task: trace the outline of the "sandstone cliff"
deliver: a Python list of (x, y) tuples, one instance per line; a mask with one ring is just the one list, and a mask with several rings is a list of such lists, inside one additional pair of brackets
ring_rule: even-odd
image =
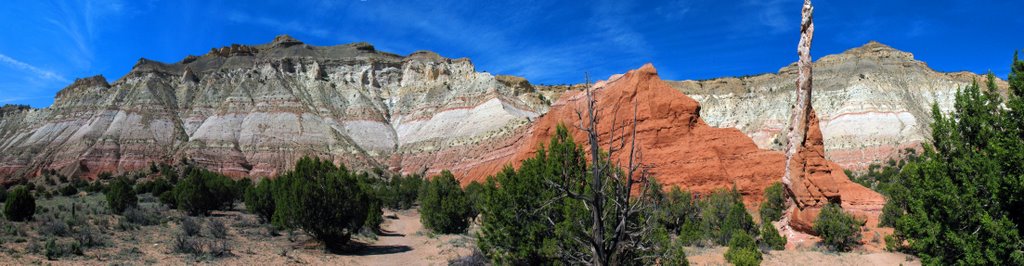
[(477, 72), (469, 59), (448, 59), (426, 50), (403, 56), (378, 51), (366, 43), (321, 47), (308, 45), (287, 36), (278, 36), (273, 42), (261, 45), (234, 45), (213, 49), (204, 56), (190, 56), (177, 63), (163, 63), (141, 58), (127, 75), (111, 83), (101, 76), (79, 79), (58, 93), (51, 108), (7, 111), (0, 117), (0, 180), (34, 175), (47, 168), (68, 175), (93, 176), (102, 172), (124, 172), (143, 168), (154, 162), (174, 162), (186, 156), (211, 169), (234, 176), (274, 176), (291, 165), (302, 155), (320, 156), (361, 169), (376, 167), (405, 172), (435, 169), (434, 164), (465, 160), (481, 145), (500, 143), (548, 108), (544, 98), (525, 80)]
[[(599, 116), (602, 147), (608, 146), (612, 118), (631, 126), (633, 102), (638, 100), (637, 121), (637, 146), (642, 149), (643, 160), (646, 165), (651, 166), (655, 176), (665, 187), (678, 186), (703, 194), (719, 188), (729, 188), (735, 185), (747, 201), (759, 201), (764, 189), (781, 178), (784, 167), (784, 156), (779, 152), (759, 149), (750, 138), (734, 128), (715, 128), (706, 124), (701, 117), (702, 109), (698, 102), (660, 80), (654, 67), (648, 64), (639, 69), (615, 76), (594, 85)], [(586, 99), (581, 91), (566, 91), (552, 106), (549, 112), (541, 117), (503, 154), (495, 153), (493, 159), (455, 168), (454, 174), (465, 177), (463, 182), (482, 179), (497, 172), (506, 164), (517, 165), (524, 159), (531, 157), (538, 146), (550, 140), (558, 123), (569, 125), (579, 122), (575, 112)], [(570, 126), (571, 133), (578, 142), (585, 140), (584, 133)], [(625, 152), (619, 156), (628, 156)], [(626, 158), (612, 158), (622, 160)]]
[[(915, 148), (928, 139), (931, 120), (930, 105), (937, 101), (941, 110), (948, 112), (952, 108), (954, 94), (958, 88), (968, 85), (974, 78), (984, 82), (984, 76), (966, 72), (944, 73), (934, 71), (923, 62), (914, 59), (913, 55), (876, 42), (871, 42), (862, 46), (848, 50), (841, 54), (825, 56), (814, 62), (814, 76), (815, 94), (812, 101), (820, 119), (827, 158), (848, 169), (863, 170), (870, 164), (883, 162), (906, 148)], [(785, 145), (786, 125), (791, 105), (794, 98), (797, 69), (794, 64), (780, 69), (778, 73), (734, 78), (725, 78), (697, 81), (669, 81), (671, 85), (700, 102), (703, 107), (702, 116), (710, 126), (738, 128), (753, 139), (758, 146), (765, 149), (782, 150)], [(999, 80), (998, 84), (1005, 89), (1006, 82)]]

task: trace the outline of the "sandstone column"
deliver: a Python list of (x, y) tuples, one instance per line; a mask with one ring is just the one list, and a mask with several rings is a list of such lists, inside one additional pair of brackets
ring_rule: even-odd
[[(803, 194), (801, 190), (806, 190), (793, 184), (802, 184), (802, 176), (804, 165), (803, 160), (797, 158), (799, 150), (805, 142), (808, 128), (808, 122), (811, 111), (812, 79), (812, 62), (810, 51), (814, 28), (813, 23), (813, 7), (810, 0), (805, 0), (802, 8), (801, 31), (801, 36), (798, 46), (798, 77), (796, 83), (796, 101), (791, 111), (790, 126), (787, 136), (786, 167), (782, 182), (791, 195)], [(794, 200), (801, 209), (799, 200)], [(799, 179), (794, 182), (794, 178)]]

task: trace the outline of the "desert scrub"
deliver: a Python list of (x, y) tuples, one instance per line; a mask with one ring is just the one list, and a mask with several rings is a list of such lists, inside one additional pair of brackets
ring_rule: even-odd
[(762, 223), (768, 223), (774, 221), (780, 220), (785, 209), (785, 201), (782, 183), (776, 182), (767, 188), (764, 193), (764, 201), (761, 203), (759, 211)]
[(55, 260), (59, 258), (71, 255), (83, 255), (83, 251), (80, 244), (78, 242), (73, 240), (69, 242), (58, 241), (57, 239), (53, 238), (49, 238), (46, 242), (44, 249), (44, 253), (45, 257), (49, 260)]
[(422, 192), (420, 196), (421, 206), (421, 221), (425, 227), (435, 232), (448, 234), (465, 232), (469, 224), (469, 218), (472, 212), (472, 207), (468, 201), (464, 191), (463, 191), (458, 182), (449, 171), (443, 171), (440, 175), (434, 177), (423, 185)]
[(117, 214), (121, 214), (130, 207), (137, 206), (138, 200), (129, 181), (124, 177), (120, 177), (113, 180), (109, 185), (108, 191), (106, 193), (106, 197), (111, 211)]
[(368, 207), (373, 200), (364, 189), (358, 176), (350, 172), (343, 165), (339, 167), (328, 161), (315, 158), (304, 157), (296, 163), (294, 170), (278, 177), (275, 181), (273, 196), (276, 205), (272, 220), (274, 225), (289, 229), (296, 228), (301, 229), (325, 245), (328, 250), (337, 250), (350, 241), (352, 234), (357, 233), (364, 225), (368, 214)]
[(759, 266), (762, 259), (762, 255), (757, 247), (754, 239), (743, 230), (736, 230), (731, 234), (731, 238), (729, 242), (729, 247), (725, 255), (726, 260), (738, 266)]
[(11, 221), (25, 221), (30, 219), (36, 213), (36, 201), (29, 190), (25, 186), (19, 185), (14, 188), (8, 195), (5, 204), (4, 213), (6, 218)]
[(763, 245), (773, 250), (784, 250), (787, 243), (787, 239), (783, 236), (780, 235), (778, 231), (770, 222), (762, 223), (761, 240)]
[(196, 236), (190, 236), (183, 234), (177, 234), (172, 241), (172, 251), (176, 253), (190, 254), (196, 256), (222, 257), (231, 254), (230, 245), (224, 240), (210, 239), (206, 239)]
[(812, 229), (822, 237), (822, 244), (832, 250), (841, 251), (849, 251), (853, 246), (858, 245), (861, 237), (860, 230), (861, 221), (856, 220), (851, 214), (845, 213), (839, 205), (830, 203), (823, 208), (819, 214), (814, 224)]
[(160, 214), (157, 212), (148, 208), (144, 208), (140, 206), (133, 206), (126, 209), (123, 214), (123, 217), (127, 222), (143, 226), (147, 226), (156, 225), (160, 223)]
[(201, 220), (191, 217), (186, 217), (181, 220), (180, 227), (181, 231), (187, 236), (195, 236), (199, 234), (201, 230), (201, 223), (200, 225)]
[(207, 230), (210, 236), (216, 238), (222, 239), (226, 238), (227, 234), (227, 228), (225, 224), (219, 220), (215, 219), (211, 219), (206, 225)]

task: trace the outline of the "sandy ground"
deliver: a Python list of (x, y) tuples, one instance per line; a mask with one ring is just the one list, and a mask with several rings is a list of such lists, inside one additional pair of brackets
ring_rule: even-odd
[[(38, 248), (46, 238), (38, 233), (39, 222), (13, 224), (28, 235), (20, 237), (9, 237), (0, 247), (0, 265), (249, 265), (447, 265), (448, 260), (471, 254), (474, 240), (469, 234), (457, 235), (434, 235), (425, 230), (419, 221), (419, 212), (414, 209), (402, 211), (385, 211), (385, 219), (382, 227), (384, 234), (376, 237), (359, 236), (354, 239), (352, 248), (339, 254), (326, 252), (320, 244), (301, 232), (273, 232), (268, 225), (259, 223), (256, 216), (238, 211), (215, 212), (209, 217), (202, 218), (204, 230), (196, 239), (213, 242), (218, 241), (226, 243), (229, 250), (225, 256), (195, 255), (174, 252), (172, 247), (175, 235), (179, 234), (183, 214), (174, 210), (166, 210), (161, 213), (167, 221), (157, 225), (144, 226), (131, 230), (104, 228), (102, 232), (109, 243), (105, 246), (85, 248), (82, 255), (72, 255), (49, 261)], [(212, 238), (205, 226), (215, 219), (227, 225), (227, 237), (223, 239)], [(99, 214), (90, 219), (108, 219), (116, 221), (115, 215)], [(19, 241), (8, 240), (15, 238), (28, 239)], [(99, 201), (90, 197), (88, 201)], [(44, 202), (48, 206), (54, 203)]]
[[(176, 210), (169, 210), (150, 200), (139, 205), (159, 210), (161, 223), (132, 229), (117, 228), (119, 216), (101, 212), (88, 214), (89, 223), (99, 227), (109, 245), (85, 248), (82, 255), (71, 255), (48, 261), (40, 250), (40, 245), (48, 238), (39, 233), (45, 214), (38, 214), (39, 218), (34, 222), (16, 223), (0, 221), (0, 265), (228, 265), (446, 265), (449, 260), (470, 255), (475, 245), (472, 234), (450, 235), (434, 235), (425, 230), (419, 220), (418, 210), (386, 211), (381, 236), (357, 236), (351, 249), (339, 254), (325, 252), (321, 245), (301, 232), (274, 232), (269, 225), (259, 223), (256, 216), (239, 211), (238, 205), (235, 211), (215, 212), (209, 217), (199, 218), (204, 228), (200, 235), (192, 237), (200, 241), (225, 243), (229, 251), (224, 256), (196, 255), (174, 252), (173, 244), (176, 235), (180, 234), (184, 215)], [(904, 254), (880, 251), (862, 247), (847, 253), (824, 252), (818, 247), (791, 239), (789, 250), (764, 253), (763, 265), (921, 265), (918, 259)], [(687, 247), (686, 252), (692, 265), (728, 265), (724, 258), (726, 247)], [(86, 209), (102, 209), (95, 206), (104, 202), (102, 196), (95, 195), (86, 197), (62, 198), (41, 201), (42, 206), (52, 210), (76, 202), (84, 214)], [(227, 236), (223, 239), (213, 237), (208, 228), (214, 220), (227, 225)], [(12, 236), (13, 231), (23, 232)]]
[[(908, 266), (921, 265), (920, 261), (915, 257), (900, 253), (886, 252), (860, 252), (836, 253), (811, 250), (786, 250), (784, 251), (771, 251), (767, 254), (763, 254), (762, 266), (781, 265), (806, 265), (810, 266), (829, 265), (904, 265)], [(724, 255), (728, 248), (724, 247), (705, 248), (687, 247), (685, 251), (690, 265), (731, 265), (725, 260)]]
[(346, 256), (340, 261), (347, 264), (356, 265), (447, 265), (448, 260), (463, 256), (471, 255), (473, 241), (472, 237), (465, 235), (439, 235), (432, 237), (423, 227), (419, 220), (418, 210), (413, 209), (404, 211), (393, 212), (389, 211), (385, 213), (385, 222), (381, 225), (384, 233), (368, 247), (366, 254), (354, 256)]

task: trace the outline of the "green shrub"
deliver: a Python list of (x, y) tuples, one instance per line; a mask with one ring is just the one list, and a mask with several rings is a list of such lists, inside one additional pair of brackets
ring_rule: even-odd
[(701, 220), (703, 230), (714, 243), (721, 245), (726, 245), (732, 238), (732, 233), (738, 230), (744, 231), (749, 235), (757, 235), (757, 230), (752, 218), (747, 211), (740, 195), (735, 189), (731, 190), (720, 189), (714, 191), (701, 201)]
[(0, 202), (5, 202), (7, 198), (8, 192), (6, 188), (4, 187), (0, 187)]
[(393, 180), (392, 182), (397, 184), (392, 185), (397, 193), (397, 199), (391, 207), (398, 209), (408, 209), (412, 207), (418, 199), (420, 188), (424, 182), (422, 176), (418, 175), (408, 175), (399, 177), (397, 181)]
[(10, 191), (5, 202), (5, 206), (4, 213), (6, 218), (11, 221), (25, 221), (30, 219), (36, 213), (36, 203), (34, 198), (26, 187), (19, 185)]
[(173, 189), (173, 186), (165, 178), (159, 177), (147, 182), (141, 182), (135, 185), (135, 190), (137, 194), (150, 193), (155, 196), (158, 196), (165, 192)]
[(383, 212), (380, 201), (375, 200), (371, 200), (367, 210), (367, 217), (364, 223), (363, 227), (375, 233), (381, 233), (381, 225), (383, 222)]
[(173, 189), (174, 197), (174, 202), (177, 208), (186, 212), (190, 215), (207, 215), (214, 210), (223, 210), (230, 209), (233, 205), (237, 195), (235, 182), (225, 176), (203, 169), (192, 168), (188, 170), (188, 175)]
[(76, 241), (66, 243), (62, 243), (53, 238), (49, 238), (46, 242), (44, 249), (44, 253), (45, 257), (49, 260), (53, 260), (70, 255), (83, 255), (82, 245)]
[(58, 246), (54, 238), (48, 238), (45, 245), (45, 255), (48, 260), (54, 260), (59, 257), (63, 255), (63, 251), (62, 251), (61, 247)]
[(68, 185), (64, 185), (59, 189), (59, 193), (63, 196), (70, 196), (74, 195), (78, 193), (78, 189), (74, 186), (70, 184), (66, 184)]
[(760, 265), (762, 258), (762, 256), (758, 249), (754, 240), (746, 231), (741, 230), (737, 230), (730, 234), (731, 238), (729, 242), (729, 247), (725, 255), (726, 260), (738, 266), (753, 266)]
[(106, 188), (100, 180), (96, 180), (91, 182), (86, 186), (84, 188), (85, 191), (95, 193), (99, 192), (103, 192)]
[[(1024, 62), (1018, 59), (1015, 52), (1009, 78), (1010, 90), (999, 89), (995, 76), (990, 73), (984, 88), (976, 81), (956, 93), (952, 110), (943, 110), (933, 103), (932, 112), (931, 138), (921, 157), (908, 163), (891, 182), (886, 206), (883, 210), (883, 225), (894, 224), (894, 233), (887, 243), (894, 249), (918, 256), (924, 265), (1024, 265), (1024, 236), (1024, 170), (1024, 99)], [(1000, 92), (1008, 92), (1004, 97)]]
[(683, 232), (684, 225), (688, 223), (693, 224), (698, 224), (698, 218), (700, 214), (700, 209), (693, 197), (691, 192), (681, 190), (678, 186), (674, 186), (665, 196), (662, 206), (663, 213), (662, 218), (662, 224), (671, 232), (681, 235), (692, 232)]
[(106, 198), (111, 211), (117, 214), (121, 214), (129, 207), (137, 206), (138, 202), (137, 198), (126, 177), (120, 177), (111, 181), (107, 192), (106, 193)]
[(219, 220), (215, 219), (211, 219), (207, 224), (207, 228), (211, 237), (222, 239), (226, 238), (227, 234), (227, 228), (225, 224)]
[(685, 250), (684, 251), (685, 244), (677, 239), (676, 241), (672, 241), (667, 250), (662, 257), (660, 261), (660, 265), (672, 265), (685, 266), (690, 265), (686, 257)]
[(891, 200), (887, 200), (882, 210), (880, 217), (878, 226), (892, 227), (896, 225), (896, 221), (903, 215), (903, 208), (899, 207), (899, 202)]
[(471, 207), (471, 211), (468, 217), (476, 217), (480, 212), (480, 208), (482, 207), (484, 199), (484, 195), (483, 195), (485, 188), (483, 184), (474, 180), (468, 184), (465, 188), (465, 192), (467, 200)]
[(851, 214), (845, 213), (839, 205), (830, 203), (822, 209), (814, 223), (813, 229), (822, 239), (822, 244), (833, 250), (840, 251), (848, 251), (854, 246), (859, 244), (860, 236), (860, 221), (857, 221)]
[(155, 225), (160, 223), (160, 214), (155, 211), (146, 209), (136, 206), (130, 206), (123, 212), (123, 216), (126, 221), (130, 223), (144, 226), (148, 226)]
[(383, 170), (375, 169), (375, 175), (381, 178), (372, 178), (368, 175), (359, 175), (366, 178), (360, 178), (371, 184), (373, 196), (381, 202), (382, 207), (394, 209), (409, 209), (414, 205), (419, 195), (419, 191), (423, 181), (421, 175), (394, 175), (389, 178), (385, 179)]
[(273, 216), (275, 207), (274, 197), (273, 196), (274, 184), (272, 179), (263, 179), (254, 187), (246, 192), (245, 199), (246, 208), (251, 213), (255, 214), (264, 222), (269, 222)]
[(472, 211), (472, 208), (467, 200), (465, 193), (460, 186), (459, 183), (449, 171), (443, 171), (440, 175), (433, 178), (425, 183), (420, 197), (421, 205), (421, 221), (425, 227), (439, 233), (462, 233), (468, 228), (470, 215)]
[(762, 223), (780, 220), (785, 207), (785, 200), (783, 188), (781, 183), (775, 182), (765, 190), (763, 202), (761, 203), (759, 212), (760, 214)]
[(159, 201), (164, 204), (168, 206), (170, 208), (177, 208), (177, 202), (176, 195), (173, 190), (171, 191), (166, 191), (160, 194), (159, 197)]
[(778, 230), (770, 223), (762, 223), (761, 240), (764, 245), (771, 249), (776, 250), (784, 250), (787, 243), (787, 239), (779, 234)]
[(275, 182), (273, 196), (276, 205), (272, 220), (275, 225), (286, 228), (300, 228), (325, 245), (328, 250), (338, 250), (351, 239), (351, 235), (359, 231), (365, 223), (371, 201), (370, 195), (361, 188), (360, 181), (343, 166), (339, 167), (329, 161), (305, 157), (299, 160), (293, 170), (279, 177)]
[(185, 236), (195, 236), (199, 234), (202, 227), (201, 222), (203, 221), (197, 218), (190, 217), (186, 217), (181, 221), (180, 228), (182, 232)]

